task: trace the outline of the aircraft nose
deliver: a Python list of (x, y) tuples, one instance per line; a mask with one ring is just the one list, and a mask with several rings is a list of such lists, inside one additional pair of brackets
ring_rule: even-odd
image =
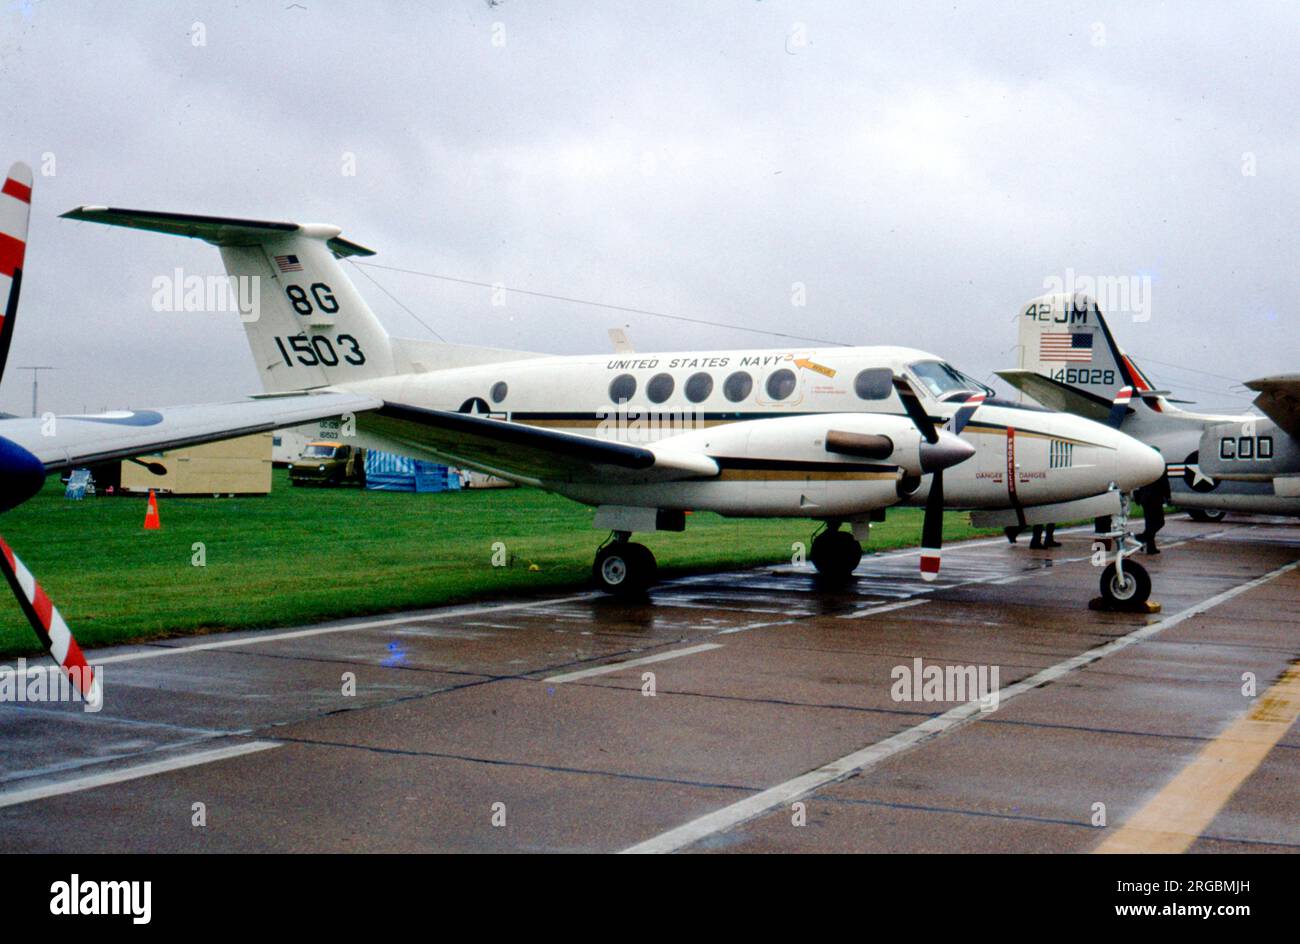
[(43, 463), (27, 449), (0, 436), (0, 512), (9, 510), (23, 503), (40, 491), (44, 483), (45, 471)]
[(931, 473), (961, 463), (975, 454), (975, 448), (960, 437), (940, 429), (937, 442), (931, 444), (922, 439), (919, 452), (921, 469), (925, 473)]
[(1116, 480), (1121, 489), (1127, 492), (1155, 481), (1165, 473), (1165, 463), (1160, 453), (1153, 448), (1129, 436), (1124, 436), (1117, 449), (1116, 458)]

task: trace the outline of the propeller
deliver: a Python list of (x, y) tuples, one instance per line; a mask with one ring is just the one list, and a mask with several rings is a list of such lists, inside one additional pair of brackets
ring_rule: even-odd
[(893, 378), (893, 385), (907, 414), (926, 442), (932, 444), (939, 443), (939, 433), (932, 420), (926, 412), (910, 382), (907, 378), (896, 375)]
[(1129, 405), (1134, 393), (1133, 386), (1124, 386), (1118, 392), (1113, 401), (1106, 423), (1113, 428), (1119, 429), (1128, 412)]
[(943, 471), (934, 472), (926, 502), (922, 528), (922, 543), (920, 561), (920, 570), (923, 581), (933, 581), (938, 576), (941, 562), (942, 532), (944, 506), (943, 487)]
[[(101, 696), (100, 684), (65, 622), (42, 588), (5, 540), (0, 536), (0, 568), (41, 643), (65, 672), (88, 703), (98, 703)], [(15, 326), (27, 239), (33, 179), (31, 168), (22, 162), (13, 164), (0, 190), (0, 292), (5, 292), (6, 300), (0, 322), (0, 379), (3, 373)], [(41, 490), (46, 474), (44, 462), (23, 447), (0, 435), (0, 512), (7, 511), (25, 502)]]
[(923, 580), (932, 581), (938, 576), (941, 564), (942, 532), (944, 505), (943, 470), (972, 456), (976, 450), (958, 436), (985, 398), (983, 393), (974, 394), (954, 415), (947, 430), (939, 431), (907, 378), (895, 375), (893, 384), (907, 414), (922, 436), (923, 441), (920, 448), (922, 469), (933, 474), (925, 506), (922, 528), (920, 570)]
[(978, 391), (965, 401), (950, 420), (951, 432), (957, 436), (961, 433), (976, 411), (985, 401), (987, 394)]

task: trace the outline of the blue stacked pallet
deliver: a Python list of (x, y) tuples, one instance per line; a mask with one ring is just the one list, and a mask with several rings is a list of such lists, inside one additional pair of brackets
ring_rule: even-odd
[(366, 488), (372, 490), (428, 493), (459, 489), (461, 485), (459, 475), (449, 467), (436, 463), (374, 450), (370, 450), (366, 456)]
[(461, 488), (461, 482), (459, 474), (453, 468), (429, 461), (415, 460), (415, 492), (439, 492), (451, 490), (457, 490)]

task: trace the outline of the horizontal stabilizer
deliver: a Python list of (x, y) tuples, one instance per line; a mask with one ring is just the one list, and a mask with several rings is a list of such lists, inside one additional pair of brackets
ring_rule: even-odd
[(62, 214), (62, 218), (144, 230), (170, 235), (202, 239), (216, 246), (250, 246), (296, 234), (323, 239), (336, 256), (373, 256), (374, 251), (342, 238), (338, 227), (322, 224), (304, 224), (118, 208), (99, 206), (81, 206)]
[(997, 375), (1047, 408), (1076, 415), (1099, 422), (1107, 422), (1111, 414), (1112, 402), (1082, 389), (1047, 377), (1035, 371), (1022, 369), (996, 370)]

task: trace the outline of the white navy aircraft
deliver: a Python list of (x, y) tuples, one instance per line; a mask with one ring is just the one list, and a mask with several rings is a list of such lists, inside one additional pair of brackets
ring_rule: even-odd
[[(1057, 294), (1032, 299), (1019, 313), (1020, 369), (998, 371), (999, 375), (1043, 405), (1112, 424), (1160, 451), (1167, 465), (1172, 503), (1189, 511), (1197, 520), (1220, 520), (1227, 511), (1300, 516), (1300, 374), (1248, 380), (1244, 385), (1260, 394), (1253, 403), (1265, 414), (1210, 414), (1185, 410), (1155, 385), (1117, 343), (1096, 301), (1086, 294)], [(1126, 406), (1116, 411), (1112, 402), (1121, 394)]]
[[(990, 391), (931, 353), (890, 346), (556, 356), (390, 337), (347, 278), (338, 259), (373, 254), (328, 226), (83, 206), (64, 217), (202, 239), (218, 247), (229, 275), (254, 288), (239, 303), (264, 394), (234, 402), (84, 416), (0, 420), (0, 512), (31, 498), (50, 471), (341, 416), (361, 444), (435, 458), (563, 495), (595, 507), (595, 526), (611, 534), (595, 555), (594, 576), (609, 592), (641, 592), (653, 582), (656, 566), (650, 551), (630, 540), (634, 532), (681, 531), (690, 509), (733, 516), (800, 517), (824, 523), (809, 554), (818, 571), (830, 577), (846, 577), (861, 560), (861, 540), (887, 507), (902, 504), (924, 505), (922, 575), (932, 580), (938, 571), (943, 509), (982, 509), (994, 521), (1029, 523), (1123, 513), (1124, 494), (1159, 477), (1164, 468), (1155, 451), (1109, 426), (1072, 415), (988, 399)], [(47, 647), (51, 619), (63, 626), (32, 578), (5, 548), (6, 574)], [(1122, 548), (1102, 577), (1103, 592), (1117, 599), (1145, 598), (1151, 583)], [(0, 196), (0, 228), (25, 243), (31, 172), (19, 164), (10, 173), (19, 197)], [(18, 251), (4, 332), (12, 333), (22, 258)]]

